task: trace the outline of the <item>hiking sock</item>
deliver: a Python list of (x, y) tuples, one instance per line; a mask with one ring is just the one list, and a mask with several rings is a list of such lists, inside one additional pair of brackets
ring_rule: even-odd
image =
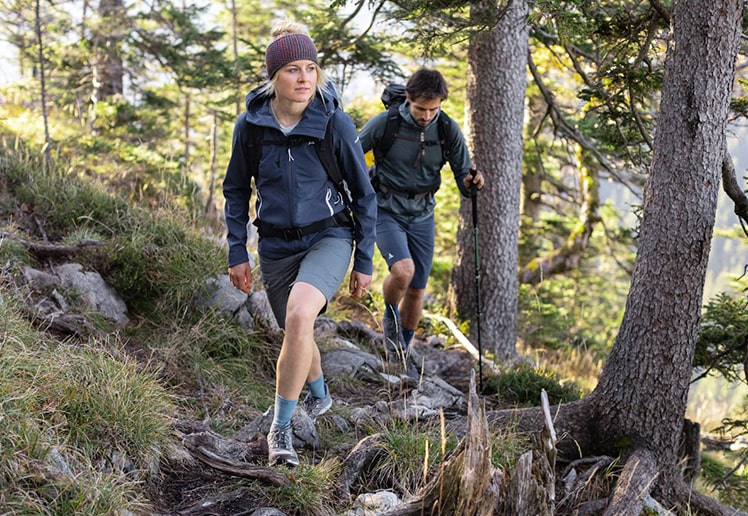
[(397, 305), (387, 304), (386, 302), (385, 307), (384, 319), (397, 319), (399, 322), (400, 316), (399, 309)]
[(298, 400), (289, 400), (284, 398), (277, 394), (275, 396), (275, 407), (273, 420), (272, 424), (278, 427), (282, 427), (284, 428), (289, 425)]
[(318, 378), (311, 382), (307, 382), (307, 386), (312, 396), (319, 399), (325, 398), (327, 394), (327, 389), (324, 378), (324, 374), (320, 374)]
[(415, 332), (415, 330), (410, 329), (402, 328), (401, 331), (406, 348), (408, 347), (414, 336)]

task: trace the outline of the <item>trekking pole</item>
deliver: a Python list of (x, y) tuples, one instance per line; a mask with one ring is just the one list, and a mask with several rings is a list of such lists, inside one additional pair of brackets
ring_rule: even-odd
[(481, 341), (481, 307), (480, 284), (480, 265), (478, 241), (478, 228), (477, 205), (477, 185), (472, 182), (471, 187), (472, 215), (474, 242), (475, 272), (476, 317), (476, 322), (477, 328), (476, 332), (478, 344), (479, 361), (479, 391), (483, 393), (483, 386), (482, 363), (483, 357)]

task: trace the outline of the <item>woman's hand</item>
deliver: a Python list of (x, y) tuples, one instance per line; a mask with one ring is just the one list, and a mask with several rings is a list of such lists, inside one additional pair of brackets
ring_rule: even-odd
[(248, 262), (245, 262), (229, 268), (228, 271), (229, 278), (232, 284), (238, 289), (247, 294), (251, 293), (251, 287), (252, 273)]
[(371, 275), (361, 273), (357, 271), (353, 270), (350, 275), (350, 283), (349, 288), (350, 294), (356, 297), (362, 297), (366, 294), (371, 283), (372, 277)]

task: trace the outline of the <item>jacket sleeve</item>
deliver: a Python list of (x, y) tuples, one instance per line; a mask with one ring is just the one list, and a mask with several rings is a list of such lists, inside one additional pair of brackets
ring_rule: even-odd
[(246, 248), (247, 238), (247, 225), (249, 221), (249, 203), (251, 192), (251, 173), (249, 163), (247, 133), (247, 123), (242, 113), (238, 118), (234, 128), (232, 142), (232, 149), (223, 184), (223, 193), (225, 201), (224, 213), (227, 230), (227, 242), (229, 250), (228, 265), (231, 267), (249, 260), (248, 253)]
[(450, 154), (449, 163), (459, 190), (464, 197), (470, 197), (470, 192), (464, 187), (463, 180), (470, 172), (472, 164), (469, 151), (463, 135), (458, 123), (454, 119), (450, 119), (449, 135), (453, 135), (450, 139)]
[(350, 117), (339, 109), (335, 114), (334, 126), (336, 149), (340, 167), (348, 184), (353, 200), (351, 207), (354, 218), (354, 239), (356, 243), (354, 258), (353, 269), (364, 274), (373, 274), (373, 260), (376, 230), (376, 215), (377, 211), (376, 196), (370, 182), (363, 150), (354, 123)]
[(361, 144), (364, 154), (372, 150), (382, 137), (383, 135), (387, 116), (387, 112), (382, 112), (372, 118), (364, 125), (359, 134)]

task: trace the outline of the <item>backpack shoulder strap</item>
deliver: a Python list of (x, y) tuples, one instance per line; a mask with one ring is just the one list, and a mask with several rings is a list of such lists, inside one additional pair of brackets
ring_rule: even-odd
[(259, 165), (262, 149), (262, 141), (264, 134), (264, 128), (255, 124), (249, 123), (248, 126), (249, 128), (247, 150), (247, 154), (249, 158), (248, 162), (250, 174), (251, 177), (257, 177), (259, 172)]
[(374, 154), (375, 162), (380, 161), (387, 155), (397, 135), (401, 120), (399, 112), (399, 105), (390, 105), (387, 110), (387, 116), (385, 128), (383, 135), (378, 144), (374, 149)]
[(445, 112), (441, 111), (437, 122), (438, 136), (442, 154), (442, 161), (441, 166), (443, 167), (445, 163), (449, 160), (451, 153), (451, 143), (452, 145), (454, 135), (452, 131), (452, 119)]
[[(382, 137), (374, 150), (375, 162), (380, 161), (388, 152), (397, 136), (397, 132), (399, 128), (401, 120), (398, 106), (394, 105), (388, 108), (388, 114), (384, 132)], [(451, 152), (451, 144), (453, 140), (452, 119), (445, 112), (441, 111), (437, 120), (438, 138), (438, 142), (442, 151), (442, 166), (449, 160)]]
[(335, 114), (328, 119), (324, 138), (316, 143), (315, 148), (319, 158), (329, 177), (343, 197), (344, 202), (349, 206), (352, 202), (352, 196), (347, 183), (342, 173), (336, 156), (334, 151), (333, 140), (333, 122)]
[[(315, 149), (321, 162), (329, 177), (343, 196), (344, 200), (348, 206), (352, 201), (352, 196), (350, 192), (346, 181), (342, 174), (334, 151), (333, 142), (333, 121), (334, 115), (327, 122), (325, 135), (323, 139), (317, 141), (315, 145)], [(248, 124), (249, 128), (247, 140), (247, 153), (249, 157), (248, 164), (251, 177), (257, 177), (259, 170), (259, 164), (262, 150), (264, 131), (263, 127), (253, 124)]]

